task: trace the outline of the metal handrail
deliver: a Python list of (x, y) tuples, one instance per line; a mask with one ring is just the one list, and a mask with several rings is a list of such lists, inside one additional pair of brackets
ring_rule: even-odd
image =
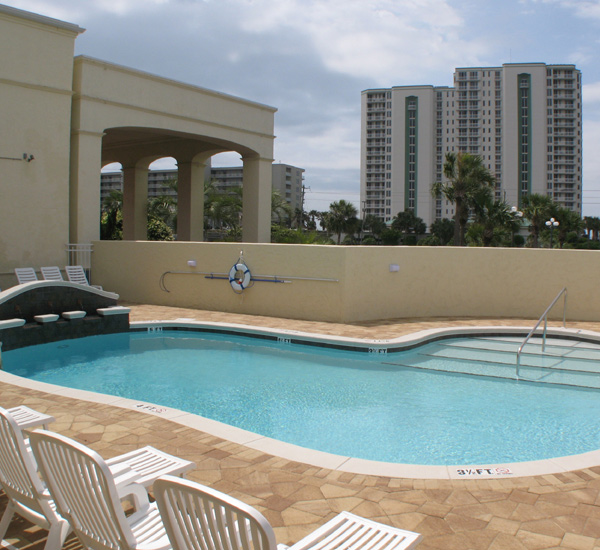
[(557, 295), (541, 316), (535, 325), (526, 337), (517, 352), (516, 365), (516, 378), (519, 379), (520, 359), (521, 354), (524, 347), (540, 325), (542, 321), (544, 321), (544, 325), (542, 347), (542, 352), (545, 352), (546, 335), (547, 329), (547, 318), (550, 311), (562, 295), (564, 294), (563, 310), (563, 329), (566, 325), (566, 315), (567, 293), (567, 289), (565, 286)]

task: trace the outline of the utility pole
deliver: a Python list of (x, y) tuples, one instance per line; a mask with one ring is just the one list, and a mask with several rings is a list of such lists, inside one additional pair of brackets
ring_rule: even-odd
[(309, 192), (311, 189), (310, 187), (306, 187), (303, 183), (302, 185), (301, 192), (301, 213), (299, 223), (299, 227), (301, 228), (303, 227), (304, 215), (304, 209), (305, 193), (308, 189)]

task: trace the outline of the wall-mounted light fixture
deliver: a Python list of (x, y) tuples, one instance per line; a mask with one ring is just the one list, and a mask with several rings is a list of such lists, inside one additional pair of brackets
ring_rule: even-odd
[(187, 263), (188, 266), (191, 267), (196, 267), (197, 265), (197, 264), (196, 260), (188, 260)]

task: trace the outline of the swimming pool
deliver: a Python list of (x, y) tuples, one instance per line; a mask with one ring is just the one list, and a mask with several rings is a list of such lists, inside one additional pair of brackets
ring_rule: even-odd
[(10, 373), (54, 384), (136, 399), (184, 410), (272, 438), (339, 455), (405, 464), (476, 464), (518, 462), (582, 453), (600, 448), (600, 431), (596, 420), (600, 412), (600, 391), (545, 385), (403, 367), (421, 359), (428, 346), (439, 361), (439, 342), (400, 353), (374, 354), (310, 347), (237, 336), (165, 331), (161, 333), (131, 333), (70, 340), (3, 353), (4, 369)]

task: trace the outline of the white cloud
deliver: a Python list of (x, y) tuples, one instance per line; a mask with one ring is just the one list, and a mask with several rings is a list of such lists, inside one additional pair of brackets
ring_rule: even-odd
[[(358, 169), (360, 157), (360, 127), (356, 120), (341, 120), (339, 121), (332, 121), (318, 133), (302, 132), (294, 136), (294, 130), (291, 131), (284, 129), (278, 133), (278, 137), (275, 143), (275, 153), (276, 159), (308, 169), (315, 168), (335, 170), (353, 168)], [(357, 187), (359, 183), (357, 179), (356, 183)]]
[(475, 58), (474, 52), (486, 51), (484, 44), (472, 45), (462, 35), (463, 19), (447, 0), (425, 0), (418, 2), (409, 0), (307, 0), (256, 0), (242, 4), (245, 8), (241, 24), (246, 32), (263, 33), (286, 27), (308, 37), (328, 69), (358, 77), (372, 78), (380, 82), (387, 82), (393, 74), (418, 75), (432, 68), (446, 68), (459, 58), (463, 64)]

